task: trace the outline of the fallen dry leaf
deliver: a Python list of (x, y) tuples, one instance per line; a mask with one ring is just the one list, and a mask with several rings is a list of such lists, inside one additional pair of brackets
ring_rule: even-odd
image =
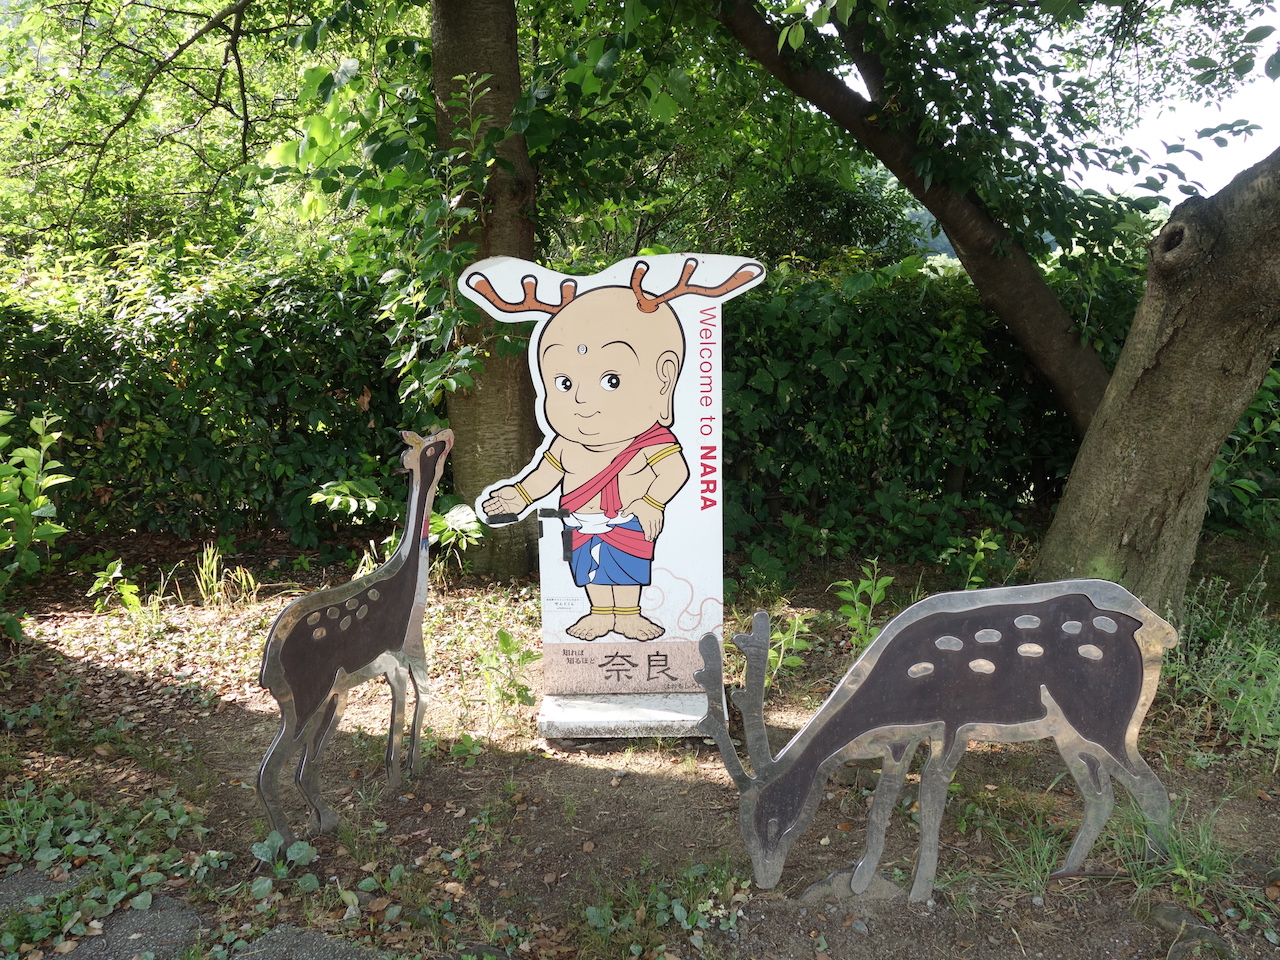
[(595, 848), (595, 843), (589, 839), (582, 844), (582, 851), (585, 853), (591, 853)]
[(386, 910), (391, 902), (389, 898), (385, 897), (379, 897), (368, 903), (368, 912), (375, 913)]
[(1280, 884), (1274, 883), (1267, 886), (1264, 891), (1265, 894), (1268, 899), (1274, 901), (1280, 900)]
[(53, 948), (54, 954), (66, 954), (72, 952), (78, 947), (79, 941), (69, 939), (62, 942)]

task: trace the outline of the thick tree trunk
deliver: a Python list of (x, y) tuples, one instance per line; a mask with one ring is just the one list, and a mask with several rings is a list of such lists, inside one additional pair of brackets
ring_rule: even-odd
[[(718, 5), (716, 17), (728, 28), (744, 49), (787, 88), (813, 105), (853, 135), (874, 156), (931, 212), (945, 231), (987, 308), (1002, 320), (1058, 398), (1079, 436), (1083, 436), (1107, 386), (1108, 375), (1097, 353), (1083, 343), (1073, 321), (1047, 283), (1037, 265), (974, 196), (961, 194), (941, 183), (926, 183), (913, 166), (919, 150), (914, 138), (898, 130), (891, 130), (875, 122), (880, 107), (854, 91), (841, 76), (822, 70), (797, 65), (778, 49), (778, 32), (758, 11), (751, 0), (726, 0)], [(874, 75), (875, 63), (859, 68)]]
[(1259, 388), (1280, 346), (1280, 150), (1235, 178), (1219, 195), (1183, 202), (1150, 245), (1146, 293), (1105, 396), (1079, 452), (1055, 519), (1041, 549), (1036, 571), (1040, 579), (1096, 576), (1121, 582), (1154, 609), (1179, 611), (1204, 516), (1213, 463), (1223, 444)]
[[(500, 326), (487, 317), (481, 326), (461, 331), (463, 340), (489, 349), (483, 372), (472, 389), (451, 394), (448, 401), (449, 418), (456, 437), (452, 459), (455, 493), (473, 503), (485, 485), (517, 474), (528, 462), (540, 439), (535, 417), (535, 395), (525, 354), (499, 355), (491, 348)], [(515, 0), (433, 0), (431, 6), (433, 71), (439, 135), (442, 144), (451, 143), (451, 132), (468, 118), (450, 113), (449, 98), (464, 86), (454, 78), (492, 75), (483, 85), (489, 91), (476, 104), (477, 112), (489, 117), (484, 127), (506, 127), (521, 90)], [(523, 136), (507, 136), (497, 150), (504, 163), (495, 164), (486, 188), (479, 232), (463, 238), (478, 243), (477, 258), (502, 255), (534, 259), (534, 228), (528, 217), (534, 201), (535, 179)], [(476, 572), (499, 578), (523, 576), (532, 568), (536, 544), (535, 522), (529, 520), (494, 530), (472, 562)]]

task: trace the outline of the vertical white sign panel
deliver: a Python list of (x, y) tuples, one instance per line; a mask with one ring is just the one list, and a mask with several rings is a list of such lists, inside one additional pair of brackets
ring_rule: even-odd
[(702, 666), (696, 640), (708, 632), (722, 637), (722, 575), (721, 303), (763, 280), (763, 266), (746, 258), (692, 254), (671, 254), (625, 260), (591, 277), (571, 277), (513, 258), (493, 258), (474, 265), (461, 277), (461, 291), (500, 321), (538, 321), (531, 338), (529, 356), (544, 442), (520, 474), (494, 483), (478, 498), (477, 511), (492, 523), (510, 522), (535, 511), (539, 515), (545, 690), (547, 694), (616, 694), (701, 692), (692, 674)]

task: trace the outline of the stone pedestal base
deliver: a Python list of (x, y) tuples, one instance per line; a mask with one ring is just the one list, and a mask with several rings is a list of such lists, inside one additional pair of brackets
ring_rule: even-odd
[(586, 695), (544, 695), (537, 721), (539, 734), (546, 738), (680, 737), (699, 735), (698, 723), (707, 710), (707, 699), (704, 693), (680, 694)]

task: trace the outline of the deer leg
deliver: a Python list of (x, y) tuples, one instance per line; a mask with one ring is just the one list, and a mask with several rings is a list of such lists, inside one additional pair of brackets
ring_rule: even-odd
[(1135, 754), (1131, 760), (1132, 770), (1128, 769), (1122, 764), (1117, 764), (1114, 772), (1134, 798), (1146, 819), (1146, 834), (1149, 857), (1167, 854), (1168, 831), (1171, 821), (1169, 796), (1165, 787), (1143, 759)]
[(920, 825), (920, 845), (914, 881), (908, 897), (911, 902), (922, 902), (928, 899), (932, 892), (939, 852), (939, 838), (942, 816), (945, 805), (950, 778), (966, 748), (966, 741), (957, 739), (944, 756), (942, 738), (934, 734), (930, 739), (930, 753), (921, 774), (921, 785), (919, 795)]
[(870, 885), (883, 852), (888, 822), (901, 790), (912, 758), (919, 744), (919, 740), (889, 744), (886, 748), (881, 769), (868, 818), (866, 847), (863, 855), (857, 864), (850, 883), (851, 891), (856, 894), (864, 893)]
[(425, 660), (409, 658), (409, 673), (415, 696), (415, 702), (410, 733), (408, 765), (410, 776), (416, 776), (420, 759), (420, 737), (428, 684)]
[(280, 771), (299, 750), (302, 744), (293, 736), (294, 726), (291, 710), (281, 705), (282, 722), (280, 728), (263, 758), (256, 780), (257, 793), (266, 809), (271, 828), (281, 836), (286, 846), (294, 841), (295, 837), (280, 803), (279, 786)]
[(408, 673), (404, 663), (397, 657), (393, 657), (392, 662), (387, 665), (386, 677), (393, 693), (393, 701), (385, 757), (385, 763), (388, 789), (394, 791), (400, 786), (402, 776), (401, 765), (401, 756)]
[(338, 815), (324, 801), (319, 780), (321, 757), (338, 726), (345, 710), (348, 691), (344, 689), (335, 693), (326, 705), (321, 722), (315, 726), (299, 764), (297, 781), (299, 788), (308, 802), (311, 811), (308, 829), (309, 836), (337, 832), (340, 821)]
[(1081, 869), (1087, 856), (1109, 818), (1114, 807), (1114, 795), (1109, 768), (1113, 767), (1110, 758), (1100, 760), (1082, 744), (1077, 749), (1062, 753), (1084, 803), (1084, 815), (1075, 837), (1062, 866), (1050, 876), (1076, 873)]

